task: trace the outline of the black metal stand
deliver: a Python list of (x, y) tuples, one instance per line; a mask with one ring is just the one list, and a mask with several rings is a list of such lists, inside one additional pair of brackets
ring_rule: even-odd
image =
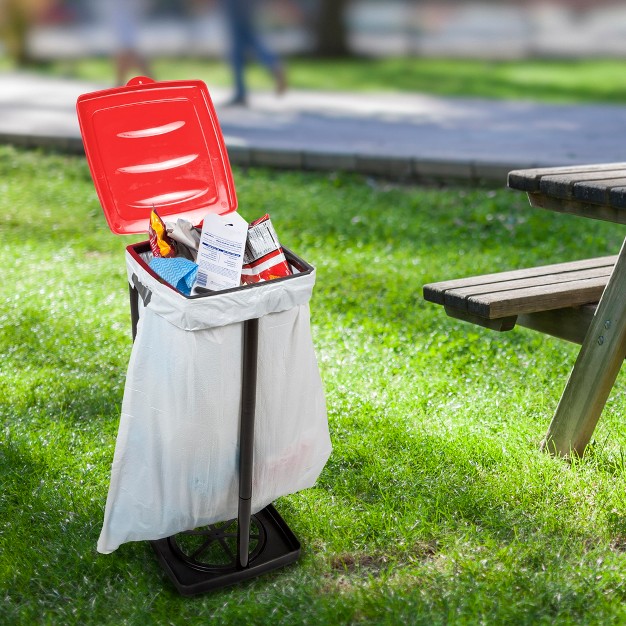
[[(232, 520), (188, 531), (163, 539), (150, 542), (161, 565), (181, 595), (188, 596), (203, 593), (243, 581), (284, 566), (297, 560), (300, 554), (300, 543), (272, 504), (251, 516), (254, 431), (256, 394), (258, 339), (258, 318), (244, 322), (242, 369), (242, 404), (240, 420), (239, 459), (239, 500), (237, 520)], [(136, 334), (138, 318), (138, 294), (137, 288), (130, 286), (130, 303), (133, 340)]]

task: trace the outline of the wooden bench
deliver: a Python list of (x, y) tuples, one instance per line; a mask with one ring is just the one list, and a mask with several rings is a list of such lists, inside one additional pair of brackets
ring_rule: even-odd
[(449, 316), (473, 323), (497, 331), (508, 331), (519, 325), (570, 341), (582, 344), (598, 302), (616, 262), (617, 256), (603, 257), (451, 280), (423, 285), (423, 295), (426, 300), (443, 306)]
[[(547, 432), (543, 447), (551, 452), (562, 455), (583, 454), (626, 356), (626, 238), (617, 257), (608, 257), (429, 284), (424, 286), (424, 298), (444, 306), (449, 315), (497, 330), (510, 330), (517, 324), (582, 344), (581, 348)], [(626, 163), (605, 164), (519, 170), (508, 173), (508, 187), (527, 193), (531, 206), (626, 225)]]

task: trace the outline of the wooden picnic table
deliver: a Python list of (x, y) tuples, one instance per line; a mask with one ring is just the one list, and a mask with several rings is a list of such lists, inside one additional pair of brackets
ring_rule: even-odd
[[(543, 444), (549, 451), (564, 455), (582, 454), (588, 444), (626, 355), (626, 240), (620, 251), (583, 340), (581, 348)], [(521, 170), (510, 172), (507, 183), (510, 188), (526, 192), (532, 206), (626, 225), (626, 163)]]

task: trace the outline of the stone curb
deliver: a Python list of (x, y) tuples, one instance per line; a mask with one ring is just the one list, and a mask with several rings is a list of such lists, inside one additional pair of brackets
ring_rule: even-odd
[[(545, 165), (537, 162), (527, 163), (516, 162), (512, 163), (482, 162), (447, 159), (424, 159), (408, 157), (379, 157), (360, 154), (246, 147), (226, 144), (232, 165), (324, 172), (340, 171), (381, 177), (402, 182), (418, 182), (430, 184), (457, 183), (506, 185), (508, 171), (540, 167)], [(82, 140), (77, 137), (69, 137), (21, 134), (17, 133), (0, 133), (0, 143), (29, 148), (43, 148), (73, 154), (84, 154)]]

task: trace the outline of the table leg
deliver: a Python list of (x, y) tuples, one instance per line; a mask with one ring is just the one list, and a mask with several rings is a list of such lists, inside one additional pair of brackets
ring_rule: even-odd
[(626, 354), (626, 240), (622, 247), (615, 266), (604, 291), (546, 436), (543, 447), (553, 453), (564, 455), (576, 454), (582, 455), (591, 437)]

